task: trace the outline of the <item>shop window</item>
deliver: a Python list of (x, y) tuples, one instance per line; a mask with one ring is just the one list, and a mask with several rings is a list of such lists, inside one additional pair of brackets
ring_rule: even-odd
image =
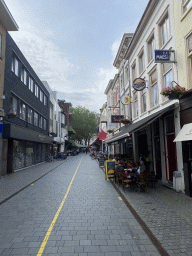
[(38, 126), (38, 113), (36, 112), (34, 112), (34, 125), (37, 126)]
[(152, 61), (154, 59), (154, 55), (155, 45), (154, 36), (152, 36), (152, 37), (148, 42), (148, 62)]
[(21, 80), (26, 86), (27, 84), (27, 72), (25, 68), (23, 67), (22, 66), (21, 73)]
[(157, 77), (157, 72), (156, 70), (154, 71), (150, 74), (150, 78), (151, 92), (152, 96), (151, 94), (152, 97), (151, 104), (152, 107), (157, 105), (158, 103), (158, 92)]
[(26, 120), (26, 105), (25, 104), (21, 102), (20, 105), (20, 111), (19, 116), (22, 120)]
[(28, 107), (28, 120), (27, 121), (32, 124), (33, 120), (32, 121), (33, 115), (33, 110), (32, 109)]
[(30, 76), (29, 79), (29, 88), (31, 91), (32, 93), (34, 89), (33, 88), (34, 85), (33, 84), (34, 82), (32, 78)]
[(183, 13), (184, 13), (189, 10), (192, 6), (192, 0), (183, 0), (182, 6), (183, 8)]
[(19, 77), (19, 61), (14, 55), (12, 58), (12, 70), (15, 74), (16, 75)]
[(39, 87), (35, 82), (35, 95), (38, 99), (39, 95)]

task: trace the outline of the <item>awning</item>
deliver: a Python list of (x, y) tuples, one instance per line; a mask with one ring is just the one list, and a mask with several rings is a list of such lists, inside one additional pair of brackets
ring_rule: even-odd
[(79, 147), (77, 148), (81, 147), (73, 140), (69, 139), (69, 141), (72, 145), (74, 147)]
[(180, 131), (176, 137), (174, 141), (174, 142), (181, 141), (188, 141), (192, 140), (192, 123), (188, 123), (190, 124), (185, 124)]
[(119, 140), (127, 137), (131, 135), (127, 132), (127, 129), (124, 129), (124, 130), (117, 134), (107, 141), (106, 140), (107, 144), (114, 142), (114, 141), (118, 141)]
[(93, 143), (90, 144), (93, 145), (101, 145), (102, 143), (101, 139), (100, 141), (98, 136)]
[(76, 133), (72, 127), (70, 125), (68, 128), (68, 132), (71, 134), (76, 134)]
[(174, 109), (175, 108), (175, 104), (173, 104), (173, 105), (167, 108), (163, 109), (160, 110), (153, 114), (148, 116), (149, 117), (144, 118), (141, 120), (137, 122), (130, 125), (126, 130), (126, 132), (131, 133), (143, 128), (147, 126), (153, 122), (162, 115), (167, 112)]

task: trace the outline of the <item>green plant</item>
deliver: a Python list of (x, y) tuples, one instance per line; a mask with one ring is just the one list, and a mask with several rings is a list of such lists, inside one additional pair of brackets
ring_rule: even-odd
[(182, 95), (186, 92), (186, 89), (185, 88), (178, 85), (174, 86), (176, 87), (171, 87), (163, 88), (160, 94), (169, 98), (173, 96), (174, 95), (178, 96), (178, 97)]

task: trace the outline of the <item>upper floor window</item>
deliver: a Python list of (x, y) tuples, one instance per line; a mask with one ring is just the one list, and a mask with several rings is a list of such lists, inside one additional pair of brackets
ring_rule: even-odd
[(28, 116), (27, 121), (32, 124), (33, 120), (32, 117), (33, 119), (33, 110), (32, 109), (28, 107)]
[(43, 102), (44, 98), (43, 97), (43, 93), (41, 89), (40, 92), (40, 101)]
[(11, 105), (12, 109), (11, 108), (12, 112), (14, 112), (16, 115), (18, 112), (18, 108), (17, 110), (18, 106), (18, 102), (17, 98), (13, 97), (12, 98), (12, 107)]
[(22, 66), (21, 73), (21, 80), (26, 86), (27, 84), (27, 72), (25, 68), (23, 67)]
[(43, 128), (43, 118), (44, 117), (40, 116), (39, 121), (39, 127), (42, 128)]
[(21, 102), (20, 105), (20, 111), (19, 116), (22, 120), (26, 120), (26, 105), (25, 104)]
[(167, 14), (160, 24), (161, 32), (161, 44), (162, 46), (169, 40), (170, 36), (170, 23), (168, 14)]
[(15, 75), (19, 76), (19, 60), (14, 56), (13, 55), (12, 62), (12, 70), (15, 74)]
[(34, 125), (37, 126), (38, 126), (38, 113), (36, 112), (34, 112)]
[(47, 97), (48, 96), (44, 95), (44, 105), (47, 106)]
[(138, 115), (138, 96), (136, 92), (134, 95), (134, 117), (137, 117)]
[(141, 74), (144, 70), (145, 66), (144, 57), (144, 53), (142, 50), (142, 52), (139, 56), (139, 73)]
[(146, 90), (145, 88), (142, 92), (142, 96), (141, 101), (142, 102), (141, 107), (141, 111), (142, 113), (146, 112), (147, 108), (147, 104), (146, 101), (147, 103), (146, 98)]
[(188, 9), (189, 11), (189, 9), (192, 5), (192, 0), (183, 0), (183, 13), (185, 13)]
[(162, 64), (163, 68), (164, 84), (166, 88), (168, 87), (172, 87), (172, 83), (173, 79), (172, 74), (172, 63), (164, 63)]
[(38, 99), (39, 95), (39, 87), (35, 82), (35, 95)]
[(132, 67), (132, 80), (134, 81), (136, 78), (136, 65), (135, 63)]
[(125, 67), (125, 72), (124, 70), (125, 74), (125, 82), (126, 84), (129, 80), (129, 66), (128, 63)]
[(33, 84), (34, 82), (32, 78), (30, 76), (29, 79), (29, 88), (31, 91), (32, 93), (34, 89), (33, 88)]
[(192, 82), (192, 33), (188, 36), (187, 41), (187, 51), (188, 55), (187, 53), (188, 63), (188, 68), (187, 66), (188, 72), (188, 77), (190, 85), (190, 89), (191, 88)]
[(152, 59), (153, 61), (154, 55), (155, 45), (154, 36), (148, 41), (148, 61), (149, 63)]
[(44, 130), (47, 130), (47, 121), (44, 117)]
[(151, 105), (152, 107), (157, 105), (158, 103), (158, 93), (157, 78), (157, 72), (155, 69), (150, 75), (150, 82), (152, 95), (150, 96), (152, 96)]
[(124, 86), (123, 79), (123, 74), (121, 74), (120, 77), (120, 89), (122, 90)]
[(2, 34), (0, 32), (0, 57), (2, 57)]

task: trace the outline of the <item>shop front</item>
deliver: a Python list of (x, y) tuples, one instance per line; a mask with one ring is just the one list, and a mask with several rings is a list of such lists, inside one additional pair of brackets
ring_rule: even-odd
[(3, 173), (11, 173), (17, 170), (45, 161), (47, 155), (50, 149), (50, 145), (52, 145), (52, 138), (46, 135), (18, 126), (14, 124), (4, 124), (3, 135), (3, 153), (5, 157), (3, 159), (3, 169), (4, 167)]

